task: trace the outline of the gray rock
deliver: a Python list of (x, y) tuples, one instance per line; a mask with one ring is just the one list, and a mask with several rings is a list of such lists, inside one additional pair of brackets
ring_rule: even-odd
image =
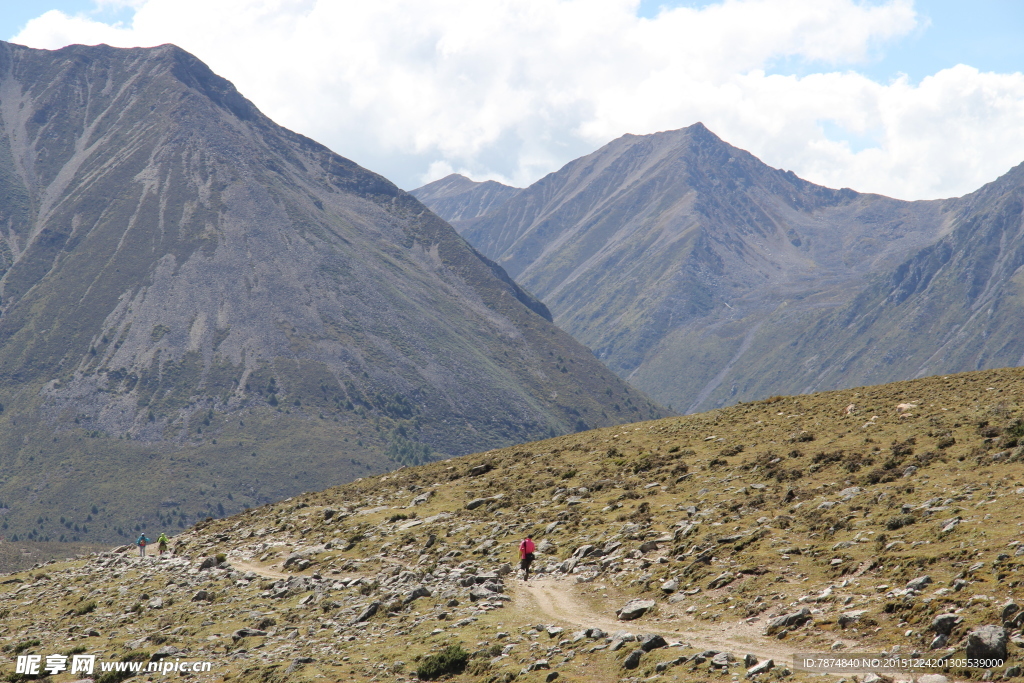
[(409, 592), (403, 599), (403, 604), (409, 604), (421, 597), (431, 597), (432, 594), (430, 590), (424, 586), (418, 585)]
[(147, 603), (148, 608), (153, 609), (160, 609), (164, 607), (164, 600), (160, 597), (155, 597)]
[(947, 677), (940, 674), (924, 674), (917, 677), (917, 683), (949, 683), (949, 679)]
[(199, 566), (200, 571), (215, 567), (217, 563), (215, 557), (204, 557)]
[(773, 659), (769, 659), (764, 662), (760, 663), (748, 668), (746, 672), (746, 677), (750, 678), (766, 673), (775, 667)]
[(661, 636), (657, 634), (648, 634), (639, 637), (640, 647), (644, 652), (649, 652), (655, 649), (663, 648), (668, 646), (667, 641)]
[(1002, 619), (1005, 621), (1007, 620), (1021, 609), (1018, 604), (1011, 602), (1007, 602), (1003, 607), (1001, 614)]
[(724, 587), (736, 579), (736, 575), (728, 571), (721, 574), (710, 582), (708, 585), (708, 589), (712, 590)]
[(550, 665), (549, 660), (544, 659), (540, 659), (533, 662), (526, 668), (528, 672), (532, 671), (541, 670), (546, 670), (550, 669)]
[(931, 577), (927, 575), (921, 576), (911, 580), (906, 584), (906, 588), (915, 591), (922, 591), (928, 585), (932, 583)]
[(1005, 661), (1007, 657), (1007, 632), (1002, 626), (992, 625), (985, 625), (976, 628), (969, 632), (967, 638), (966, 656), (968, 659), (997, 660)]
[(766, 629), (766, 635), (772, 635), (786, 629), (797, 628), (807, 622), (810, 618), (810, 610), (805, 607), (796, 612), (780, 616), (770, 621)]
[(1008, 679), (1017, 677), (1021, 676), (1022, 672), (1022, 668), (1018, 665), (1013, 666), (1009, 667), (1004, 671), (1003, 676), (1004, 679)]
[(840, 627), (845, 629), (846, 627), (859, 621), (863, 615), (869, 611), (865, 609), (855, 610), (842, 613), (838, 619), (837, 622)]
[(644, 614), (655, 607), (655, 600), (643, 599), (632, 599), (617, 612), (617, 617), (621, 620), (634, 620), (644, 615)]
[(734, 661), (734, 657), (728, 652), (720, 652), (711, 657), (711, 666), (715, 668), (720, 668), (725, 669), (729, 667), (730, 662)]
[(759, 660), (755, 655), (749, 653), (744, 656), (744, 666), (749, 668), (757, 664)]
[(466, 503), (465, 508), (469, 510), (473, 510), (477, 508), (499, 500), (503, 497), (503, 494), (499, 494), (492, 497), (477, 498)]
[(212, 601), (213, 597), (212, 593), (203, 589), (196, 592), (191, 599), (192, 602)]
[(947, 613), (943, 613), (935, 616), (928, 628), (928, 630), (938, 634), (949, 636), (957, 625), (963, 622), (963, 618), (957, 614)]
[(588, 628), (585, 632), (588, 638), (595, 639), (605, 638), (607, 634), (600, 628)]
[(262, 630), (250, 628), (244, 628), (234, 631), (231, 636), (233, 641), (236, 643), (243, 638), (250, 637), (265, 637), (268, 633)]
[(662, 584), (660, 588), (663, 592), (668, 593), (673, 593), (678, 590), (679, 584), (677, 580), (673, 579), (669, 579)]
[(546, 631), (550, 638), (555, 638), (560, 635), (564, 632), (564, 628), (557, 626), (549, 626)]
[(178, 647), (167, 645), (160, 648), (150, 656), (150, 661), (159, 661), (170, 656), (176, 655), (182, 651)]
[(412, 506), (418, 506), (427, 503), (434, 495), (434, 490), (428, 490), (413, 498), (410, 504)]
[(956, 517), (951, 519), (943, 521), (940, 529), (940, 533), (943, 534), (949, 533), (952, 531), (961, 523), (962, 519), (960, 517)]
[(559, 678), (560, 674), (556, 671), (550, 671), (545, 678), (545, 683), (551, 683)]
[(358, 623), (367, 621), (375, 615), (381, 606), (381, 602), (375, 601), (367, 605), (363, 610), (353, 621), (353, 623)]
[(636, 649), (627, 656), (623, 663), (624, 668), (629, 670), (636, 669), (639, 665), (644, 651), (640, 649)]
[(934, 650), (944, 648), (948, 643), (949, 636), (945, 634), (940, 633), (932, 640), (929, 646), (929, 650)]
[(658, 542), (654, 540), (650, 540), (643, 543), (639, 546), (639, 550), (643, 553), (652, 552), (658, 550), (659, 548)]

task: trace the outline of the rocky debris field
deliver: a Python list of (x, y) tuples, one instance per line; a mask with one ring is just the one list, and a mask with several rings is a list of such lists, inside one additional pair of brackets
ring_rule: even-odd
[[(0, 577), (0, 645), (12, 668), (16, 655), (86, 653), (104, 659), (209, 660), (213, 671), (189, 676), (193, 681), (410, 680), (442, 674), (466, 681), (574, 681), (751, 679), (808, 681), (823, 675), (794, 665), (794, 652), (834, 658), (853, 653), (882, 653), (894, 659), (929, 659), (929, 668), (838, 673), (848, 681), (1019, 677), (1024, 649), (1020, 527), (1024, 514), (1024, 430), (1019, 419), (1023, 371), (1004, 370), (744, 404), (715, 412), (588, 432), (399, 471), (206, 522), (173, 537), (168, 555), (142, 558), (131, 545)], [(516, 566), (518, 541), (527, 533), (537, 541), (536, 577), (524, 585)], [(1003, 662), (989, 668), (956, 664), (968, 658)]]

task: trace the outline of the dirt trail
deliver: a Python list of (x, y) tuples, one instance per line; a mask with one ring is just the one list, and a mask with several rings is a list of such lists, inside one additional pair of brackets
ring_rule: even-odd
[(777, 642), (760, 636), (761, 627), (743, 623), (723, 625), (715, 624), (703, 624), (693, 629), (679, 629), (680, 622), (654, 622), (644, 619), (632, 622), (619, 621), (613, 617), (614, 611), (610, 607), (607, 614), (597, 612), (573, 592), (572, 584), (549, 578), (538, 578), (526, 583), (518, 582), (512, 587), (514, 599), (532, 601), (538, 615), (544, 615), (555, 620), (583, 627), (598, 627), (610, 633), (622, 630), (637, 633), (651, 632), (678, 639), (698, 649), (710, 649), (729, 651), (739, 657), (751, 652), (761, 660), (772, 659), (779, 665), (793, 666), (793, 652), (779, 648)]

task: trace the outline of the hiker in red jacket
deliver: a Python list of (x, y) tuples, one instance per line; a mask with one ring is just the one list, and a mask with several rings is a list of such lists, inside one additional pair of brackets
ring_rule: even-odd
[(530, 567), (535, 558), (534, 553), (535, 549), (535, 545), (529, 534), (520, 544), (519, 548), (520, 556), (520, 566), (524, 573), (524, 581), (529, 580), (529, 575)]

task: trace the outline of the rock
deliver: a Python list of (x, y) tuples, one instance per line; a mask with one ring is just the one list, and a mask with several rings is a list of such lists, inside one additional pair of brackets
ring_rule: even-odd
[(484, 601), (494, 598), (498, 593), (490, 589), (491, 584), (481, 586), (477, 586), (471, 589), (469, 593), (469, 598), (471, 602)]
[(358, 623), (367, 621), (375, 615), (381, 606), (381, 602), (375, 601), (367, 605), (363, 610), (353, 621), (353, 623)]
[(846, 627), (859, 621), (862, 616), (869, 611), (865, 609), (853, 610), (841, 614), (837, 621), (837, 622), (840, 627), (845, 629)]
[(967, 634), (966, 658), (970, 659), (991, 660), (1000, 660), (1005, 661), (1007, 657), (1007, 632), (1003, 627), (995, 625), (986, 625), (975, 628)]
[(617, 617), (621, 620), (634, 620), (644, 615), (644, 614), (655, 607), (655, 600), (643, 599), (634, 599), (625, 604), (621, 609), (617, 611)]
[(1004, 621), (1009, 619), (1009, 618), (1020, 610), (1020, 606), (1012, 602), (1007, 602), (1003, 607), (1001, 614), (1001, 616)]
[(950, 532), (954, 530), (962, 521), (960, 517), (956, 517), (943, 522), (940, 529), (940, 534), (945, 534)]
[(758, 658), (754, 655), (749, 653), (744, 656), (744, 667), (749, 668), (757, 664), (758, 664)]
[(926, 586), (932, 583), (932, 580), (930, 576), (926, 575), (911, 580), (906, 584), (906, 588), (912, 590), (920, 592), (923, 591)]
[(640, 637), (640, 648), (645, 652), (649, 652), (655, 649), (666, 647), (669, 646), (667, 642), (662, 636), (655, 634), (648, 634)]
[(474, 499), (465, 504), (465, 508), (469, 510), (473, 510), (486, 504), (500, 500), (503, 496), (503, 494), (498, 494), (497, 496)]
[(559, 678), (560, 674), (556, 671), (550, 671), (545, 678), (546, 683), (550, 683), (554, 681)]
[(243, 628), (231, 633), (232, 640), (236, 643), (243, 638), (250, 637), (263, 637), (267, 635), (267, 632), (262, 630), (249, 628)]
[(311, 657), (304, 656), (295, 658), (284, 672), (285, 675), (290, 674), (301, 668), (303, 665), (315, 662), (316, 660)]
[(543, 539), (536, 547), (537, 553), (546, 554), (553, 554), (557, 551), (557, 547), (554, 543), (547, 539)]
[(720, 652), (711, 657), (711, 667), (716, 668), (727, 669), (731, 661), (734, 661), (734, 657), (730, 653), (724, 652)]
[(201, 562), (198, 568), (200, 571), (215, 567), (217, 563), (215, 557), (205, 557)]
[(564, 628), (557, 626), (549, 626), (546, 631), (550, 638), (555, 638), (564, 632)]
[(875, 673), (868, 673), (861, 679), (861, 683), (894, 683), (892, 678)]
[(736, 575), (728, 571), (721, 574), (710, 582), (707, 589), (711, 590), (721, 588), (732, 582), (736, 577)]
[(584, 558), (591, 554), (596, 548), (594, 545), (586, 544), (579, 547), (573, 552), (572, 557), (580, 559)]
[(948, 635), (944, 634), (938, 634), (931, 642), (929, 646), (929, 650), (934, 650), (944, 648), (948, 643)]
[(643, 553), (652, 552), (658, 550), (659, 548), (658, 542), (654, 540), (650, 540), (643, 543), (639, 546), (639, 550)]
[(544, 659), (540, 659), (535, 661), (526, 668), (527, 672), (545, 669), (546, 670), (550, 669), (550, 665), (549, 660)]
[(192, 602), (212, 601), (213, 597), (211, 593), (205, 590), (201, 589), (196, 592), (191, 599)]
[(336, 510), (331, 508), (327, 508), (323, 510), (323, 518), (325, 521), (330, 519), (336, 514)]
[(662, 584), (660, 588), (663, 592), (668, 593), (673, 593), (677, 590), (679, 585), (677, 580), (673, 579), (669, 579)]
[(605, 638), (607, 634), (600, 628), (588, 628), (585, 632), (588, 638), (595, 639)]
[(434, 490), (428, 490), (413, 498), (410, 503), (411, 506), (418, 506), (427, 503), (434, 495)]
[(147, 604), (148, 608), (153, 609), (160, 609), (164, 607), (164, 602), (161, 597), (157, 597), (150, 600)]
[(924, 674), (917, 677), (917, 683), (949, 683), (949, 679), (945, 676), (940, 674)]
[(431, 591), (424, 586), (418, 585), (409, 592), (403, 599), (403, 604), (409, 604), (417, 599), (421, 597), (431, 597)]
[(791, 628), (797, 628), (810, 619), (810, 610), (805, 607), (796, 612), (780, 616), (770, 621), (766, 628), (766, 635), (771, 635), (783, 630), (787, 630)]
[(1003, 676), (1004, 679), (1008, 679), (1017, 677), (1021, 676), (1022, 672), (1022, 668), (1018, 665), (1013, 666), (1009, 667), (1004, 671)]
[(493, 469), (492, 465), (488, 463), (483, 463), (473, 467), (468, 470), (468, 476), (479, 476), (485, 474)]
[(774, 667), (774, 662), (772, 658), (763, 662), (748, 668), (746, 674), (747, 679), (758, 675), (766, 673)]
[(957, 625), (963, 622), (963, 617), (956, 614), (948, 613), (944, 613), (935, 616), (928, 628), (929, 631), (939, 634), (949, 636)]
[(627, 656), (623, 663), (624, 668), (629, 670), (636, 669), (639, 665), (644, 651), (640, 649), (636, 649)]
[(175, 655), (181, 652), (179, 648), (169, 645), (167, 645), (160, 648), (150, 656), (150, 661), (159, 661), (167, 657)]
[(300, 562), (305, 559), (303, 555), (298, 553), (293, 553), (288, 556), (283, 565), (284, 568), (288, 568), (296, 565)]

